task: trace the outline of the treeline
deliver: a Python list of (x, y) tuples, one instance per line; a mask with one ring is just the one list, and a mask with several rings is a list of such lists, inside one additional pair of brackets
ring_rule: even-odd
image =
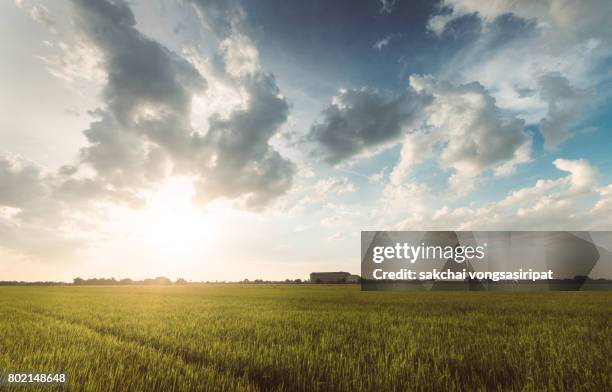
[(246, 279), (243, 280), (239, 282), (227, 282), (230, 283), (255, 284), (295, 284), (308, 283), (309, 281), (307, 280), (303, 281), (300, 279), (296, 279), (292, 280), (290, 279), (286, 279), (282, 281), (265, 280), (259, 279), (252, 280)]
[(172, 285), (201, 284), (212, 284), (216, 283), (227, 284), (289, 284), (297, 284), (306, 283), (309, 281), (303, 281), (300, 279), (287, 279), (280, 281), (257, 279), (253, 280), (245, 279), (241, 281), (212, 281), (188, 282), (184, 279), (180, 278), (173, 282), (171, 279), (162, 276), (153, 279), (133, 280), (128, 278), (118, 280), (114, 278), (99, 278), (85, 279), (78, 277), (73, 280), (73, 285)]
[(45, 281), (25, 282), (27, 281), (0, 281), (0, 286), (47, 286), (66, 285), (66, 282)]
[(170, 279), (166, 277), (160, 276), (153, 279), (149, 278), (141, 280), (134, 280), (127, 278), (122, 279), (118, 280), (114, 278), (97, 278), (85, 279), (78, 277), (73, 279), (73, 284), (76, 285), (169, 285), (176, 284), (180, 285), (189, 283), (185, 279), (179, 278), (174, 282)]
[(179, 278), (174, 281), (166, 277), (160, 276), (153, 279), (149, 278), (141, 280), (135, 280), (127, 278), (122, 279), (108, 278), (95, 278), (85, 279), (80, 277), (74, 278), (72, 283), (49, 281), (38, 281), (34, 282), (18, 281), (0, 281), (0, 286), (57, 286), (61, 285), (94, 286), (115, 286), (138, 285), (159, 285), (157, 286), (172, 285), (203, 284), (296, 284), (309, 283), (309, 280), (296, 279), (274, 280), (268, 280), (258, 279), (252, 280), (246, 279), (239, 281), (187, 281), (183, 278)]

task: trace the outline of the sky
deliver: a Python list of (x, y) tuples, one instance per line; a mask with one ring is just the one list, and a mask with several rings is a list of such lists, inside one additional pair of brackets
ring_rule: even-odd
[(75, 277), (181, 277), (191, 280), (220, 280), (307, 278), (311, 271), (342, 270), (358, 274), (361, 230), (612, 230), (612, 96), (612, 26), (607, 19), (612, 13), (611, 1), (529, 0), (442, 0), (438, 1), (378, 0), (298, 1), (290, 0), (14, 0), (0, 4), (0, 280), (70, 280)]

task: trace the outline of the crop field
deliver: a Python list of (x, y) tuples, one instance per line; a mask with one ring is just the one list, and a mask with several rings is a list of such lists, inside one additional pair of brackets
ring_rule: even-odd
[(529, 293), (488, 292), (361, 292), (356, 285), (193, 285), (161, 287), (0, 287), (0, 372), (66, 372), (68, 386), (26, 387), (22, 390), (147, 391), (233, 390), (344, 391), (401, 391), (506, 390), (597, 391), (612, 390), (612, 294), (608, 292), (551, 292)]

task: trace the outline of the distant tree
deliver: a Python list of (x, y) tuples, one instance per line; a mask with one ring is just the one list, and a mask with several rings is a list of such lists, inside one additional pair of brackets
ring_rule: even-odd
[(172, 282), (169, 278), (161, 276), (160, 277), (156, 277), (154, 280), (154, 284), (163, 285), (171, 285), (172, 283)]
[(302, 280), (298, 278), (299, 279), (295, 279), (294, 282), (295, 283), (299, 283), (297, 284), (302, 283)]
[(188, 283), (185, 279), (181, 278), (178, 278), (175, 283), (175, 284), (180, 285), (184, 285)]
[(73, 284), (76, 285), (82, 285), (84, 283), (84, 279), (80, 278), (81, 277), (77, 277), (73, 279)]

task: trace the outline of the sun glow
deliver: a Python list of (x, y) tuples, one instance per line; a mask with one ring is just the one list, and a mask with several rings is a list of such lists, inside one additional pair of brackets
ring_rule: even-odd
[(192, 179), (183, 177), (175, 177), (168, 180), (153, 194), (148, 197), (146, 208), (140, 212), (136, 231), (132, 233), (136, 240), (143, 242), (149, 248), (163, 255), (178, 256), (185, 256), (205, 247), (213, 234), (217, 224), (214, 211), (207, 210), (194, 207), (192, 200), (194, 193)]

